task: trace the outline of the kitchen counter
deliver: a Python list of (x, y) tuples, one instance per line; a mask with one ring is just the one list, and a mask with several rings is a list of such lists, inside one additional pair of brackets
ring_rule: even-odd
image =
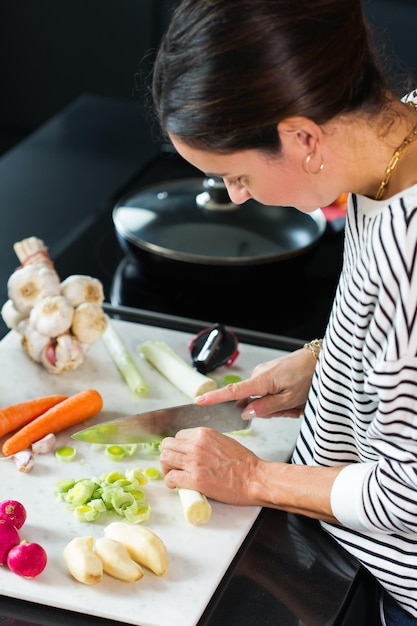
[[(120, 192), (141, 169), (145, 171), (159, 149), (149, 140), (142, 137), (145, 122), (134, 107), (86, 96), (65, 111), (65, 119), (59, 116), (0, 160), (0, 203), (7, 211), (1, 234), (1, 280), (4, 298), (6, 281), (15, 264), (12, 249), (13, 242), (33, 234), (44, 238), (59, 266), (68, 268), (71, 273), (83, 270), (80, 255), (70, 255), (71, 247), (88, 232), (85, 242), (87, 257), (96, 251), (88, 246), (95, 232), (90, 229), (97, 219), (105, 219)], [(285, 626), (372, 626), (363, 599), (366, 595), (369, 581), (357, 563), (322, 531), (318, 523), (293, 515), (271, 510), (263, 510), (226, 573), (200, 621), (198, 626), (216, 626), (220, 624), (247, 626), (255, 624)], [(2, 596), (0, 600), (0, 626), (56, 626), (76, 623), (80, 626), (114, 626), (119, 623)], [(201, 322), (162, 314), (157, 312), (108, 307), (110, 313), (123, 319), (195, 332), (201, 329)], [(239, 329), (241, 341), (289, 351), (299, 346), (301, 341), (286, 337)], [(93, 115), (96, 121), (91, 128), (88, 122)], [(100, 132), (107, 128), (105, 138)], [(118, 251), (108, 250), (110, 256)]]
[[(355, 576), (358, 572), (357, 564), (346, 556), (319, 528), (317, 524), (297, 516), (276, 511), (265, 510), (242, 547), (197, 626), (254, 626), (260, 624), (264, 626), (327, 626), (346, 624), (358, 626), (372, 626), (370, 621), (345, 622), (343, 616), (355, 592)], [(0, 598), (0, 624), (6, 626), (74, 626), (121, 626), (119, 622), (43, 606), (8, 598)]]
[[(351, 610), (361, 586), (361, 570), (357, 562), (343, 550), (322, 530), (317, 522), (299, 516), (263, 508), (256, 518), (250, 530), (221, 580), (199, 621), (197, 626), (216, 626), (221, 623), (230, 626), (251, 626), (258, 623), (282, 626), (352, 626), (371, 626), (362, 606), (360, 619), (346, 621), (346, 611)], [(98, 618), (85, 601), (85, 615), (77, 605), (77, 612), (44, 606), (45, 600), (40, 604), (2, 596), (0, 600), (0, 624), (11, 626), (54, 626), (77, 623), (81, 626), (114, 626), (120, 622)], [(240, 329), (240, 341), (258, 351), (258, 346), (267, 346), (269, 350), (290, 350), (291, 344), (288, 340), (259, 333), (251, 333)], [(199, 322), (162, 316), (153, 322), (159, 332), (164, 328), (194, 333), (200, 326)], [(141, 325), (147, 322), (147, 315), (133, 310), (116, 309), (106, 306), (106, 311), (114, 317), (136, 322)], [(58, 573), (56, 594), (62, 594), (62, 574)], [(39, 371), (39, 384), (44, 385), (48, 375)], [(30, 588), (36, 597), (36, 580), (29, 582)], [(61, 380), (53, 378), (52, 387), (57, 391)], [(97, 362), (91, 373), (93, 377), (99, 364), (95, 355), (92, 360)], [(73, 386), (75, 380), (71, 375), (66, 382)], [(55, 598), (51, 602), (54, 607), (61, 606)], [(115, 597), (124, 600), (117, 595), (119, 587), (115, 584)], [(108, 367), (100, 356), (100, 366)], [(53, 562), (59, 562), (59, 555), (54, 555)], [(16, 367), (19, 372), (23, 367), (17, 363)], [(45, 538), (51, 532), (45, 529)], [(139, 624), (137, 616), (132, 623)], [(107, 394), (114, 395), (110, 388)], [(91, 598), (92, 606), (97, 602)], [(126, 594), (126, 603), (130, 596)]]

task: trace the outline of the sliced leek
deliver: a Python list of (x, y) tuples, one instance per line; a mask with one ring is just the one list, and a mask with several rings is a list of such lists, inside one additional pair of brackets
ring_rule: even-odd
[(190, 523), (197, 526), (203, 525), (207, 523), (211, 516), (212, 508), (205, 495), (197, 491), (188, 489), (179, 488), (178, 492), (181, 502), (186, 520)]

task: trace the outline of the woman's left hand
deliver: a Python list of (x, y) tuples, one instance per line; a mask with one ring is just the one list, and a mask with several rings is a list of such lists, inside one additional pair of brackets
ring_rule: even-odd
[(175, 437), (166, 437), (161, 444), (160, 462), (167, 486), (171, 488), (175, 487), (192, 489), (202, 492), (208, 497), (219, 501), (237, 505), (255, 505), (249, 491), (252, 477), (256, 472), (260, 459), (254, 454), (231, 437), (209, 428), (202, 427), (182, 430), (178, 432)]

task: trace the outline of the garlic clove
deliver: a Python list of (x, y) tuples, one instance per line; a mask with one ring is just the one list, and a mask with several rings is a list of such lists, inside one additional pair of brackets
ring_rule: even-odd
[(21, 344), (25, 352), (36, 362), (41, 362), (43, 352), (51, 342), (51, 338), (40, 333), (31, 325), (27, 319), (26, 319), (18, 324), (17, 331), (22, 334)]
[(46, 265), (32, 264), (19, 268), (12, 273), (7, 281), (8, 296), (13, 302), (16, 309), (24, 315), (28, 315), (30, 311), (36, 302), (46, 296), (52, 296), (60, 294), (60, 280), (58, 275), (54, 269)]
[(31, 450), (34, 455), (40, 455), (47, 454), (51, 452), (55, 449), (56, 443), (56, 437), (54, 433), (49, 433), (39, 440), (36, 441), (31, 444)]
[(36, 303), (30, 312), (29, 320), (31, 325), (39, 332), (50, 337), (56, 337), (66, 332), (71, 326), (74, 313), (73, 307), (65, 297), (60, 295), (47, 296)]
[(29, 450), (26, 449), (21, 451), (14, 454), (13, 459), (19, 472), (28, 473), (33, 469), (35, 463), (33, 453)]
[(101, 305), (89, 302), (84, 302), (75, 307), (71, 329), (73, 334), (78, 338), (80, 342), (87, 344), (93, 344), (102, 335), (107, 325), (107, 318), (101, 306)]
[(51, 373), (60, 373), (76, 369), (83, 361), (84, 357), (84, 352), (81, 344), (78, 339), (69, 333), (66, 333), (52, 340), (42, 353), (41, 357), (41, 361), (46, 370)]
[(102, 304), (104, 300), (103, 284), (96, 278), (90, 276), (77, 274), (67, 277), (61, 284), (61, 292), (69, 301), (75, 307), (84, 302), (89, 302), (97, 304)]
[(8, 299), (4, 304), (1, 309), (1, 314), (2, 318), (6, 325), (10, 329), (16, 329), (21, 321), (25, 319), (25, 315), (18, 311), (15, 306), (12, 300)]

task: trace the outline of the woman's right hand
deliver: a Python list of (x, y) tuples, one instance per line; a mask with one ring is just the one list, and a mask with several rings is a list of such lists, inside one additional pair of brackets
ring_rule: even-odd
[(310, 387), (316, 362), (309, 350), (302, 348), (286, 355), (258, 365), (254, 369), (250, 378), (207, 393), (195, 399), (196, 403), (203, 406), (211, 405), (220, 402), (244, 399), (251, 397), (251, 401), (242, 412), (243, 419), (250, 419), (254, 417), (268, 418), (277, 416), (298, 417), (302, 414)]

